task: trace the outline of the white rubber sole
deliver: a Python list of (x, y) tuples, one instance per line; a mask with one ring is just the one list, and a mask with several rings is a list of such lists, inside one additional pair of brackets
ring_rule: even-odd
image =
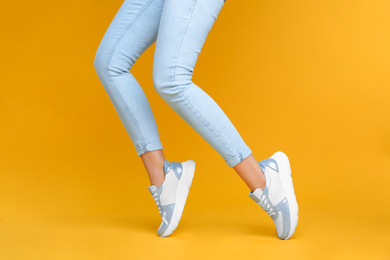
[(170, 235), (177, 227), (181, 218), (184, 207), (188, 196), (189, 190), (191, 186), (194, 174), (195, 166), (195, 162), (192, 160), (187, 160), (189, 161), (182, 162), (183, 170), (178, 187), (175, 204), (175, 207), (169, 226), (161, 236), (161, 237), (165, 237)]
[(275, 153), (270, 157), (277, 161), (279, 169), (281, 183), (286, 194), (288, 202), (290, 213), (290, 230), (287, 239), (291, 237), (295, 231), (297, 225), (298, 219), (298, 206), (294, 190), (291, 174), (291, 170), (289, 160), (286, 154), (279, 151)]

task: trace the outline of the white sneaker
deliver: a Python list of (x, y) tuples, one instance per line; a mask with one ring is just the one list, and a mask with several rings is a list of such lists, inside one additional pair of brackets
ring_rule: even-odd
[(277, 232), (279, 238), (285, 240), (291, 237), (295, 231), (298, 220), (298, 206), (294, 190), (291, 174), (290, 164), (287, 155), (280, 151), (273, 154), (270, 158), (260, 161), (259, 163), (265, 175), (266, 183), (264, 190), (258, 188), (254, 191), (249, 193), (249, 196), (267, 212), (274, 222)]
[(164, 237), (168, 236), (175, 230), (179, 223), (193, 178), (195, 167), (195, 163), (192, 159), (181, 163), (173, 162), (170, 163), (165, 159), (164, 166), (165, 179), (162, 185), (158, 188), (154, 185), (149, 186), (148, 188), (152, 195), (158, 207), (162, 220), (162, 222), (157, 232), (159, 236)]

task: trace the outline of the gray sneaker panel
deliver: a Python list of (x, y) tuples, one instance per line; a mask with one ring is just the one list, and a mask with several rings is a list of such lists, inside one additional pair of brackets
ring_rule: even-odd
[(183, 168), (182, 164), (177, 162), (173, 162), (169, 164), (171, 165), (170, 166), (173, 170), (177, 178), (180, 180), (181, 176), (182, 176)]
[(290, 217), (290, 213), (289, 206), (287, 198), (285, 198), (281, 201), (276, 205), (275, 204), (275, 209), (282, 212), (283, 220), (283, 232), (280, 238), (285, 239), (288, 237), (290, 230), (290, 224), (291, 222)]
[(156, 186), (152, 185), (148, 187), (149, 190), (153, 197), (156, 192), (159, 200), (159, 198), (161, 193), (162, 193), (163, 187), (162, 185), (156, 189)]
[(249, 196), (258, 204), (260, 205), (263, 210), (265, 210), (272, 219), (274, 221), (280, 216), (279, 212), (281, 212), (282, 216), (283, 227), (283, 231), (281, 236), (278, 236), (282, 239), (286, 239), (288, 237), (290, 230), (290, 215), (289, 206), (287, 198), (285, 198), (279, 202), (279, 203), (274, 206), (271, 202), (269, 198), (269, 191), (267, 186), (265, 186), (264, 190), (261, 195), (260, 198), (251, 192), (250, 192)]
[(168, 227), (171, 221), (173, 213), (175, 207), (175, 203), (173, 203), (171, 204), (162, 206), (161, 219), (162, 217), (162, 223), (157, 232), (161, 237)]
[(267, 166), (276, 171), (279, 172), (278, 164), (277, 164), (276, 160), (275, 160), (271, 158), (267, 158), (269, 159), (265, 159), (259, 162), (259, 164), (261, 167), (264, 173), (265, 171), (265, 166)]
[(267, 186), (265, 186), (263, 193), (261, 197), (261, 201), (263, 201), (263, 205), (264, 204), (268, 203), (270, 206), (268, 210), (264, 207), (263, 209), (270, 215), (273, 220), (276, 220), (279, 216), (279, 214), (277, 210), (276, 210), (269, 197), (269, 190)]
[(274, 206), (271, 202), (269, 198), (269, 191), (267, 186), (266, 185), (259, 199), (256, 195), (251, 192), (249, 195), (256, 203), (260, 205), (263, 210), (265, 210), (272, 219), (272, 220), (276, 220), (277, 219), (279, 215), (277, 210), (276, 210)]
[(163, 167), (164, 169), (164, 173), (167, 174), (168, 174), (168, 173), (170, 170), (170, 163), (166, 160), (165, 159)]

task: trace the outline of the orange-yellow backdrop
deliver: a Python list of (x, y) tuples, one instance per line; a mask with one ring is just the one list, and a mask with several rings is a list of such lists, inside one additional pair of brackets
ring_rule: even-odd
[(156, 233), (160, 220), (156, 206), (147, 189), (149, 182), (141, 161), (94, 70), (93, 60), (101, 38), (122, 3), (122, 0), (108, 1), (27, 1), (3, 1), (0, 13), (1, 26), (0, 181), (0, 259), (163, 259), (167, 258), (188, 259), (233, 259), (278, 257), (304, 259), (390, 259), (390, 196), (389, 192), (390, 172), (390, 2), (386, 0), (271, 1), (227, 0), (207, 39), (194, 71), (193, 81), (213, 97), (230, 118), (259, 161), (279, 150), (286, 152), (290, 157), (300, 216), (296, 233), (289, 241), (278, 240), (272, 221), (248, 196), (249, 190), (218, 154), (162, 100), (154, 90), (152, 80), (153, 45), (137, 60), (132, 72), (144, 89), (154, 112), (167, 159), (171, 161), (196, 160), (196, 173), (180, 225), (171, 238), (161, 239)]

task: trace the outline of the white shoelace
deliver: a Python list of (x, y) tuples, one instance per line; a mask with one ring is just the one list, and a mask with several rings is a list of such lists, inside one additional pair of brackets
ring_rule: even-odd
[(274, 216), (275, 214), (276, 216), (276, 212), (275, 212), (273, 207), (271, 203), (266, 197), (265, 195), (262, 195), (259, 202), (260, 206), (267, 212), (270, 217)]
[(166, 219), (166, 212), (162, 212), (162, 208), (157, 197), (157, 193), (156, 193), (152, 195), (154, 196), (153, 197), (159, 210), (160, 216), (162, 217), (162, 221), (168, 225), (168, 223)]

